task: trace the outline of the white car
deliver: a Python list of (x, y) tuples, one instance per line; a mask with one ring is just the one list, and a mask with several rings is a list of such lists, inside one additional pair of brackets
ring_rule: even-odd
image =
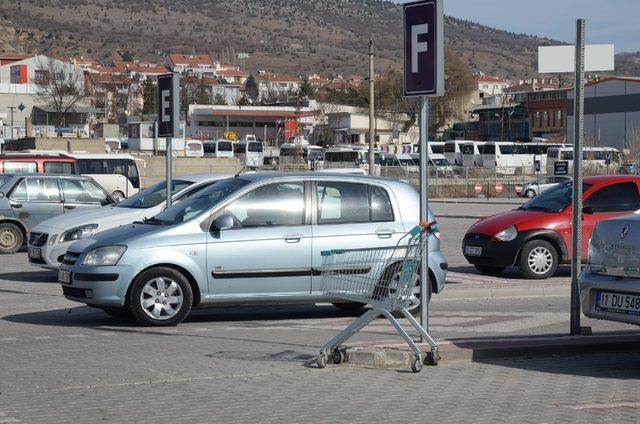
[[(29, 240), (48, 240), (43, 244), (33, 245), (29, 243), (29, 261), (33, 264), (48, 269), (58, 269), (69, 246), (76, 240), (88, 237), (96, 233), (155, 216), (165, 208), (166, 198), (166, 182), (162, 181), (140, 192), (117, 204), (100, 208), (75, 212), (57, 216), (42, 222), (31, 229)], [(233, 174), (205, 174), (180, 177), (176, 177), (173, 181), (173, 201), (178, 202), (218, 181), (233, 177)], [(33, 237), (44, 234), (49, 237)]]

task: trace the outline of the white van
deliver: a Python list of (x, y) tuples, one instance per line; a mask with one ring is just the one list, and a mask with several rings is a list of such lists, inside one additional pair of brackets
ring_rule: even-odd
[[(445, 151), (444, 149), (445, 147), (445, 142), (438, 142), (430, 141), (427, 143), (428, 147), (428, 153), (429, 155), (434, 154), (440, 154), (444, 155)], [(416, 153), (419, 153), (419, 149), (416, 149)]]
[(67, 153), (77, 159), (77, 164), (80, 174), (92, 177), (96, 181), (109, 193), (116, 199), (122, 199), (130, 196), (140, 191), (141, 185), (140, 173), (137, 161), (135, 157), (129, 154), (116, 153), (108, 154)]
[(451, 165), (458, 166), (463, 166), (463, 152), (462, 154), (464, 144), (468, 142), (468, 140), (450, 140), (445, 142), (444, 147), (444, 154)]
[(220, 157), (232, 158), (234, 155), (234, 144), (231, 140), (221, 139), (216, 140), (207, 140), (203, 141), (204, 157), (211, 157), (222, 158)]
[(483, 166), (482, 150), (484, 145), (486, 144), (485, 142), (473, 141), (468, 141), (463, 146), (463, 167), (479, 167)]
[(186, 157), (204, 157), (204, 150), (203, 143), (199, 140), (195, 140), (186, 140), (185, 151)]
[(264, 146), (263, 142), (256, 140), (255, 136), (246, 136), (245, 140), (242, 140), (235, 143), (235, 155), (245, 166), (252, 167), (259, 167), (264, 165)]

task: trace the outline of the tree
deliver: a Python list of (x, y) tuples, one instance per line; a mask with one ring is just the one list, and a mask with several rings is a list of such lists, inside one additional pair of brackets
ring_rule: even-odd
[(143, 84), (143, 105), (142, 114), (151, 114), (156, 113), (156, 86), (148, 77)]
[(315, 94), (315, 90), (313, 86), (311, 84), (307, 78), (301, 85), (299, 91), (299, 93), (302, 98), (306, 98), (310, 99), (314, 98)]
[(211, 104), (212, 101), (210, 93), (207, 87), (199, 77), (192, 75), (183, 75), (180, 79), (180, 99), (182, 110), (187, 117), (189, 105), (194, 104)]
[(245, 92), (249, 99), (250, 99), (254, 102), (258, 101), (259, 94), (259, 90), (257, 82), (254, 76), (250, 75), (247, 79), (245, 83)]
[(216, 94), (215, 98), (214, 96), (213, 104), (216, 105), (227, 105), (227, 102), (225, 98), (220, 94)]
[(55, 110), (57, 118), (58, 127), (64, 127), (66, 114), (73, 111), (77, 105), (87, 98), (84, 87), (84, 81), (82, 73), (70, 72), (69, 65), (55, 59), (49, 58), (37, 63), (38, 70), (40, 77), (36, 82), (36, 94), (38, 99)]

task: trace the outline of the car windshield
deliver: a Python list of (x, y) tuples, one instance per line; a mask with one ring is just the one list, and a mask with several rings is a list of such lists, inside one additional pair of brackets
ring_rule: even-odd
[(173, 225), (188, 221), (198, 216), (204, 212), (210, 209), (226, 197), (240, 189), (250, 182), (239, 178), (233, 178), (215, 183), (206, 189), (193, 196), (188, 198), (157, 215), (152, 220), (144, 221), (162, 225)]
[[(568, 182), (562, 183), (544, 192), (519, 208), (520, 210), (550, 212), (560, 212), (570, 205), (572, 200), (572, 182)], [(590, 188), (590, 184), (583, 183), (583, 192)]]
[(432, 159), (431, 162), (436, 166), (449, 166), (447, 159), (443, 158)]
[[(162, 181), (138, 193), (119, 203), (116, 207), (135, 209), (145, 209), (157, 206), (158, 205), (166, 200), (166, 181)], [(172, 193), (176, 193), (193, 184), (193, 182), (180, 180), (172, 180)]]

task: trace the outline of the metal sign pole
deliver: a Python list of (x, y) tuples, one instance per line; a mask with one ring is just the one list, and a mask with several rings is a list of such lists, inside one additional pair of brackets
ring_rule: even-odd
[[(428, 166), (428, 111), (429, 107), (428, 102), (428, 97), (422, 96), (420, 100), (421, 105), (420, 114), (420, 197), (421, 201), (420, 206), (420, 221), (425, 222), (429, 222)], [(429, 267), (428, 263), (429, 237), (426, 233), (425, 240), (421, 253), (420, 284), (420, 322), (422, 327), (428, 332), (428, 307)], [(421, 343), (426, 341), (421, 334)]]
[(584, 132), (583, 122), (584, 116), (584, 73), (585, 43), (585, 19), (578, 19), (576, 27), (576, 47), (574, 101), (574, 157), (573, 180), (572, 239), (571, 306), (570, 335), (580, 335), (580, 307), (578, 278), (581, 270), (581, 237), (582, 209), (582, 147)]
[(171, 185), (172, 177), (172, 137), (167, 137), (166, 140), (166, 202), (167, 208), (172, 207), (172, 183)]

